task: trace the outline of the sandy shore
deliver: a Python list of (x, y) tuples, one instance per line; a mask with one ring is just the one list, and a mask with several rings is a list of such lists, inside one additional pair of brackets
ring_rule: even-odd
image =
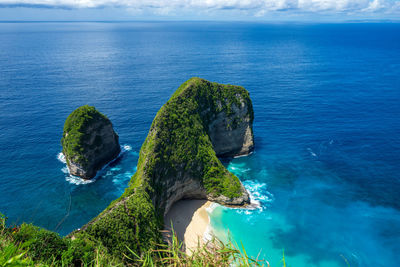
[(204, 237), (209, 228), (210, 220), (206, 209), (213, 203), (205, 200), (181, 200), (174, 204), (168, 213), (165, 217), (164, 222), (166, 230), (171, 230), (171, 221), (175, 232), (179, 240), (184, 242), (185, 246), (186, 253), (191, 254), (191, 251), (196, 250), (199, 241), (201, 245), (204, 241)]

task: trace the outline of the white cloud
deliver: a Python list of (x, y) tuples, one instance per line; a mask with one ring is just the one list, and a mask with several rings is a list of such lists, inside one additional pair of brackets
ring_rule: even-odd
[(166, 13), (173, 12), (177, 10), (191, 10), (191, 12), (217, 10), (234, 10), (246, 12), (256, 16), (262, 16), (270, 12), (282, 12), (286, 11), (309, 12), (347, 12), (351, 13), (358, 12), (362, 13), (369, 12), (374, 12), (378, 10), (383, 10), (387, 12), (396, 12), (400, 9), (398, 0), (145, 0), (147, 1), (139, 0), (0, 0), (0, 6), (18, 6), (68, 8), (85, 8), (114, 7), (125, 7), (131, 10), (152, 10), (156, 13), (159, 12)]

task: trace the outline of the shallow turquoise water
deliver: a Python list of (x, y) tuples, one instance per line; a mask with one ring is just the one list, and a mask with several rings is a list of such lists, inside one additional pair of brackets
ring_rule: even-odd
[[(236, 242), (242, 241), (250, 255), (268, 259), (273, 266), (279, 266), (283, 249), (289, 266), (348, 266), (373, 266), (400, 267), (400, 119), (400, 24), (391, 23), (331, 24), (289, 24), (186, 22), (81, 23), (0, 23), (0, 212), (7, 214), (10, 223), (32, 222), (65, 235), (89, 221), (122, 193), (135, 169), (139, 150), (156, 113), (181, 83), (194, 75), (217, 82), (242, 85), (250, 91), (255, 113), (254, 131), (256, 145), (255, 154), (225, 162), (229, 169), (240, 177), (260, 206), (254, 210), (234, 210), (216, 207), (211, 222), (222, 239), (225, 234), (222, 229), (228, 228)], [(65, 119), (72, 110), (83, 104), (94, 105), (111, 119), (124, 147), (124, 153), (104, 170), (94, 182), (84, 184), (65, 173), (65, 165), (59, 158), (62, 130)]]
[[(311, 152), (309, 156), (310, 163), (303, 163), (299, 165), (293, 162), (289, 162), (276, 173), (275, 167), (270, 168), (269, 164), (262, 164), (262, 157), (258, 155), (257, 153), (246, 158), (235, 159), (227, 164), (228, 169), (242, 179), (251, 196), (254, 207), (246, 209), (231, 209), (216, 204), (210, 213), (211, 225), (215, 235), (226, 242), (230, 240), (240, 248), (243, 244), (247, 253), (255, 258), (265, 259), (273, 266), (282, 266), (283, 252), (288, 266), (322, 266), (326, 267), (349, 266), (396, 266), (398, 259), (399, 241), (398, 230), (400, 219), (400, 213), (392, 207), (386, 207), (358, 198), (354, 185), (337, 176), (334, 172), (326, 169), (324, 165), (313, 157), (318, 157)], [(284, 162), (285, 158), (278, 161)]]

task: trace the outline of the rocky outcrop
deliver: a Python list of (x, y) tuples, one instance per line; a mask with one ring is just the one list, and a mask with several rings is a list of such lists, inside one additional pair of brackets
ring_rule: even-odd
[(84, 179), (90, 179), (94, 177), (99, 169), (100, 169), (107, 163), (116, 157), (120, 152), (119, 138), (113, 129), (111, 121), (93, 107), (86, 105), (77, 109), (70, 114), (65, 123), (63, 137), (61, 142), (63, 147), (63, 153), (66, 159), (69, 172), (73, 175), (78, 176)]
[(160, 231), (163, 227), (162, 218), (176, 201), (185, 198), (206, 199), (226, 205), (245, 205), (250, 202), (249, 195), (238, 178), (227, 170), (216, 156), (231, 156), (248, 154), (254, 146), (252, 129), (253, 115), (252, 105), (249, 94), (243, 87), (214, 83), (198, 78), (192, 78), (180, 86), (167, 103), (160, 109), (152, 123), (149, 133), (141, 148), (136, 172), (132, 177), (128, 187), (120, 198), (112, 202), (109, 207), (85, 226), (77, 234), (81, 232), (101, 241), (108, 249), (117, 255), (121, 255), (128, 252), (127, 247), (135, 251), (139, 254), (149, 248), (155, 243), (160, 242)]
[[(161, 208), (165, 215), (176, 201), (186, 198), (195, 199), (207, 199), (225, 205), (243, 205), (249, 203), (249, 195), (237, 177), (227, 171), (216, 156), (226, 156), (230, 157), (248, 154), (252, 150), (254, 145), (252, 128), (253, 116), (252, 104), (248, 93), (243, 87), (214, 83), (198, 78), (192, 78), (180, 87), (174, 95), (158, 113), (151, 128), (154, 132), (149, 134), (148, 138), (159, 141), (158, 136), (170, 136), (164, 140), (171, 143), (160, 148), (159, 158), (166, 152), (173, 156), (178, 155), (186, 160), (177, 159), (176, 162), (167, 159), (167, 164), (160, 164), (155, 168), (155, 172), (164, 171), (153, 178), (154, 182), (161, 190), (152, 196), (154, 205)], [(191, 145), (191, 140), (196, 140), (208, 139), (202, 143)], [(202, 150), (206, 150), (205, 155), (198, 155)], [(184, 154), (176, 150), (185, 150)]]
[(254, 143), (252, 125), (253, 118), (251, 102), (249, 102), (242, 98), (240, 94), (234, 95), (237, 99), (237, 104), (233, 103), (231, 105), (231, 114), (227, 114), (226, 110), (214, 115), (212, 120), (209, 124), (208, 129), (208, 133), (214, 148), (215, 153), (220, 157), (231, 157), (245, 155), (249, 154), (254, 149)]

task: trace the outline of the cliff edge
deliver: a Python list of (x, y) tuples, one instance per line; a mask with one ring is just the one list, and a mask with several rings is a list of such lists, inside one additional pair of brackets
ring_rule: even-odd
[(63, 137), (61, 141), (69, 172), (73, 175), (86, 179), (90, 179), (94, 177), (99, 169), (100, 169), (107, 163), (116, 157), (120, 152), (119, 138), (113, 129), (111, 121), (104, 115), (91, 106), (86, 105), (78, 108), (69, 115), (64, 125)]
[(141, 148), (136, 172), (132, 177), (128, 187), (120, 198), (114, 201), (99, 215), (73, 235), (87, 235), (99, 241), (114, 254), (119, 255), (127, 252), (127, 247), (139, 254), (153, 247), (161, 241), (160, 231), (163, 226), (163, 218), (174, 202), (185, 198), (206, 199), (226, 205), (244, 205), (249, 202), (249, 196), (238, 178), (227, 170), (216, 156), (231, 156), (248, 154), (254, 147), (252, 126), (253, 118), (253, 109), (249, 94), (243, 87), (214, 83), (198, 78), (191, 78), (179, 87), (169, 100), (159, 111), (154, 119), (146, 139)]

